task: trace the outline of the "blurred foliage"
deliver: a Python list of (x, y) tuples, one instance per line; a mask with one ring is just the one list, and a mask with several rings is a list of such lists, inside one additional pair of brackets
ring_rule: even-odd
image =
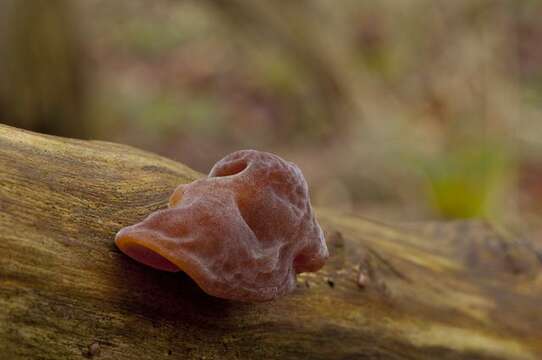
[(499, 148), (498, 144), (492, 146), (474, 143), (439, 156), (426, 164), (426, 175), (429, 185), (431, 202), (435, 210), (445, 217), (452, 218), (484, 217), (492, 214), (501, 189), (507, 185), (508, 178), (513, 172), (512, 163), (507, 152)]
[(534, 202), (524, 200), (538, 196), (542, 187), (542, 35), (542, 2), (535, 0), (515, 1), (469, 0), (443, 1), (418, 0), (342, 1), (275, 1), (227, 0), (186, 1), (100, 0), (10, 2), (16, 11), (0, 11), (0, 26), (6, 26), (0, 61), (0, 115), (4, 121), (43, 131), (65, 134), (79, 121), (89, 119), (91, 137), (129, 143), (172, 157), (204, 171), (227, 152), (249, 147), (276, 152), (299, 163), (310, 180), (317, 205), (340, 207), (347, 211), (361, 208), (368, 214), (405, 220), (433, 217), (459, 218), (479, 216), (521, 220), (541, 217)]

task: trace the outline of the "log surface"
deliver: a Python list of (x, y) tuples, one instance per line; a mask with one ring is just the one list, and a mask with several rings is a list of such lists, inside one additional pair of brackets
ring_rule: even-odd
[(525, 240), (504, 238), (484, 222), (466, 222), (392, 226), (326, 209), (317, 209), (318, 218), (326, 232), (332, 257), (319, 273), (299, 275), (295, 292), (270, 303), (244, 304), (213, 298), (203, 293), (190, 278), (181, 273), (165, 273), (142, 266), (119, 252), (112, 241), (119, 228), (139, 221), (150, 212), (165, 206), (170, 193), (178, 184), (192, 181), (202, 175), (179, 163), (126, 146), (104, 142), (72, 140), (37, 134), (0, 125), (0, 359), (295, 359), (542, 359), (542, 257)]

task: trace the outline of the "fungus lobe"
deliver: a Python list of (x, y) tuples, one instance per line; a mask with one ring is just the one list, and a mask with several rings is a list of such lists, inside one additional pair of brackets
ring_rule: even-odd
[(273, 154), (251, 150), (241, 150), (227, 156), (214, 165), (207, 177), (178, 187), (170, 197), (168, 208), (152, 213), (140, 223), (121, 229), (116, 236), (115, 243), (123, 253), (144, 264), (163, 271), (184, 271), (208, 294), (223, 298), (244, 301), (268, 301), (295, 289), (296, 273), (317, 271), (323, 266), (328, 256), (328, 251), (322, 231), (314, 216), (310, 202), (307, 184), (300, 170), (296, 165)]

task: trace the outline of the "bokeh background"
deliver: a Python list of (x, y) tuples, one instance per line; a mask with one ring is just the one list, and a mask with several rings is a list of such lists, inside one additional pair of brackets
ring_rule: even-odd
[(225, 154), (244, 147), (272, 151), (299, 164), (310, 182), (314, 204), (383, 220), (410, 221), (484, 217), (509, 229), (541, 238), (542, 183), (542, 2), (538, 0), (407, 0), (342, 1), (163, 0), (0, 0), (0, 122), (54, 135), (119, 142), (156, 152), (205, 172)]

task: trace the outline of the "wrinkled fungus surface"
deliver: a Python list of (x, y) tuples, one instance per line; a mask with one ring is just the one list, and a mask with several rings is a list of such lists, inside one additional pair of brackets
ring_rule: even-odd
[(138, 261), (154, 268), (167, 271), (185, 271), (208, 294), (218, 297), (243, 301), (262, 301), (271, 300), (294, 289), (296, 273), (316, 271), (324, 265), (328, 252), (322, 230), (315, 219), (310, 202), (307, 184), (300, 170), (296, 165), (273, 154), (251, 150), (244, 150), (230, 154), (215, 164), (207, 177), (178, 187), (170, 197), (168, 209), (154, 212), (141, 222), (121, 229), (116, 237), (116, 244), (124, 253)]

